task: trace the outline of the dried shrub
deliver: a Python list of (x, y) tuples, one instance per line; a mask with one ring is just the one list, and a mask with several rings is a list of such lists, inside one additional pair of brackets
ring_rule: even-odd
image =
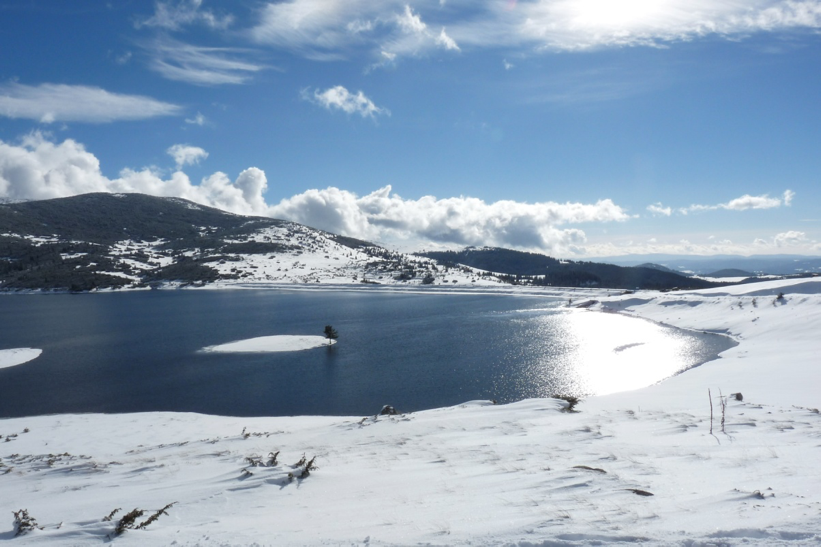
[(13, 511), (14, 521), (15, 537), (22, 535), (35, 529), (43, 529), (43, 527), (39, 526), (35, 518), (30, 515), (26, 509), (21, 509), (17, 511)]

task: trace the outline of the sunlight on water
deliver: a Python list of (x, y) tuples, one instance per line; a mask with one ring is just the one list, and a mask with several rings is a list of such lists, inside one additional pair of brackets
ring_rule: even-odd
[(542, 358), (532, 363), (523, 378), (530, 384), (530, 391), (541, 396), (559, 394), (600, 395), (636, 389), (654, 384), (700, 363), (703, 357), (698, 351), (700, 341), (677, 330), (667, 328), (648, 321), (616, 315), (593, 313), (583, 310), (565, 310), (537, 318), (528, 333)]

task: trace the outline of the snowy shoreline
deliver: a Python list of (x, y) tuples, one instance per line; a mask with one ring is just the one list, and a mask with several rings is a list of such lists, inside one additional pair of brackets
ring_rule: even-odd
[[(88, 545), (104, 541), (121, 514), (138, 507), (148, 512), (178, 502), (145, 530), (127, 530), (116, 542), (137, 545), (254, 545), (586, 545), (623, 542), (661, 545), (818, 545), (821, 539), (821, 473), (818, 469), (821, 432), (817, 329), (821, 321), (821, 280), (802, 278), (695, 291), (614, 295), (603, 291), (565, 292), (549, 296), (596, 299), (589, 309), (640, 317), (682, 328), (727, 334), (740, 343), (714, 360), (645, 389), (585, 399), (573, 413), (562, 412), (568, 403), (552, 399), (533, 399), (502, 406), (480, 401), (398, 416), (239, 418), (180, 413), (57, 415), (0, 420), (0, 516), (0, 539), (10, 539), (14, 534), (9, 513), (24, 508), (45, 528), (16, 537), (15, 544)], [(743, 393), (743, 400), (728, 399), (722, 432), (719, 394)], [(319, 467), (300, 479), (304, 466), (294, 466), (303, 454)], [(118, 506), (124, 509), (110, 522), (102, 519)], [(269, 453), (280, 451), (277, 464), (269, 465)], [(713, 396), (712, 434), (708, 388)]]

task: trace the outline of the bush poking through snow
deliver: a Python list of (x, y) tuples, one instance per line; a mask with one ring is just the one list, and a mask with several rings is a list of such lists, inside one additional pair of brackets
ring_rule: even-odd
[(578, 397), (567, 395), (552, 395), (551, 398), (558, 399), (566, 402), (568, 404), (560, 411), (565, 412), (578, 412), (574, 407), (581, 401)]
[(384, 405), (379, 414), (382, 415), (398, 415), (399, 413), (393, 406), (389, 405)]
[(15, 537), (22, 535), (35, 529), (43, 529), (43, 527), (39, 526), (35, 518), (29, 515), (28, 511), (25, 509), (21, 509), (17, 511), (13, 511), (14, 521)]
[(109, 522), (114, 519), (113, 518), (115, 514), (121, 510), (121, 508), (116, 508), (110, 513), (102, 519), (105, 522)]
[(304, 467), (300, 475), (300, 478), (305, 478), (309, 476), (311, 471), (319, 469), (314, 463), (317, 456), (314, 456)]
[[(147, 519), (140, 524), (136, 524), (137, 520), (145, 514), (144, 510), (136, 508), (122, 517), (117, 524), (114, 531), (114, 536), (119, 536), (127, 530), (132, 529), (142, 530), (158, 519), (160, 515), (168, 515), (167, 510), (178, 502), (173, 502), (158, 510)], [(114, 510), (110, 516), (112, 516), (118, 510)]]

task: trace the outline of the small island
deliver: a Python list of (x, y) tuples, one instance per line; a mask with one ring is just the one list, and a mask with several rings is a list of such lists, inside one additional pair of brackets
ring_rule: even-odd
[(336, 343), (336, 340), (328, 340), (325, 336), (319, 335), (274, 335), (253, 338), (212, 346), (205, 347), (201, 351), (208, 353), (270, 353), (306, 350), (325, 346)]
[(26, 348), (15, 348), (13, 349), (0, 349), (0, 369), (6, 368), (22, 364), (35, 359), (42, 353), (42, 349)]

